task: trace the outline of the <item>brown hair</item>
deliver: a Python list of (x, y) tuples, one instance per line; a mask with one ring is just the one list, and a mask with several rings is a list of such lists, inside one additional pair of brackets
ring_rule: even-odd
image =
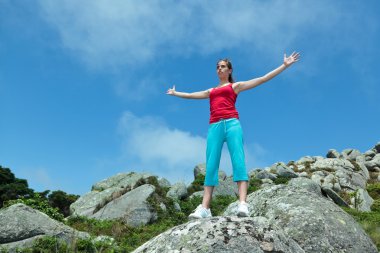
[[(228, 58), (226, 58), (218, 60), (217, 64), (222, 61), (226, 62), (228, 69), (232, 70), (233, 71), (232, 63), (231, 62)], [(228, 78), (228, 80), (230, 83), (234, 83), (234, 78), (232, 76), (232, 71)]]

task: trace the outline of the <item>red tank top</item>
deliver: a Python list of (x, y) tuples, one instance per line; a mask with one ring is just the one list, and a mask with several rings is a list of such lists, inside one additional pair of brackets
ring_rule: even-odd
[(225, 86), (217, 88), (213, 88), (210, 92), (209, 96), (210, 100), (210, 119), (209, 124), (214, 123), (219, 121), (222, 119), (237, 118), (238, 120), (239, 116), (235, 106), (237, 96), (232, 87), (232, 83)]

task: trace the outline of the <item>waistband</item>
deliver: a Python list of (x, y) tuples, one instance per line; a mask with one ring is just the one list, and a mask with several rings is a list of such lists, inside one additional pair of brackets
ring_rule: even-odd
[(227, 119), (220, 119), (219, 121), (212, 123), (209, 124), (211, 125), (220, 123), (227, 122), (235, 120), (239, 121), (239, 119), (237, 118), (229, 118)]

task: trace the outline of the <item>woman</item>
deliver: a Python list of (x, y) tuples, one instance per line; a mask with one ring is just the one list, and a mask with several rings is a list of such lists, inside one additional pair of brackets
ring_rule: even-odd
[(203, 201), (189, 217), (191, 219), (195, 219), (211, 217), (210, 204), (214, 187), (218, 185), (218, 172), (222, 147), (225, 141), (227, 143), (233, 167), (233, 180), (238, 183), (239, 199), (240, 203), (238, 204), (237, 215), (241, 217), (249, 216), (248, 206), (246, 202), (248, 185), (248, 176), (245, 164), (245, 159), (243, 147), (243, 138), (242, 131), (239, 120), (239, 116), (235, 106), (236, 99), (239, 93), (256, 87), (268, 81), (299, 60), (300, 54), (294, 52), (288, 57), (284, 54), (283, 64), (272, 71), (261, 77), (246, 81), (234, 82), (232, 75), (233, 70), (231, 62), (227, 59), (220, 60), (217, 64), (216, 70), (219, 78), (219, 84), (215, 87), (202, 91), (190, 93), (176, 91), (174, 86), (168, 89), (167, 94), (183, 98), (192, 99), (210, 99), (210, 124), (207, 139), (206, 162), (206, 173), (204, 187)]

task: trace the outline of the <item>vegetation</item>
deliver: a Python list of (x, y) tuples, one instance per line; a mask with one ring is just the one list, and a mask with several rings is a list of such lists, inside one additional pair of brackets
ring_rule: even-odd
[[(175, 226), (188, 222), (188, 215), (202, 202), (202, 197), (199, 196), (176, 201), (166, 197), (168, 189), (160, 186), (156, 177), (150, 177), (140, 180), (134, 187), (145, 184), (154, 185), (156, 189), (148, 201), (157, 213), (158, 217), (154, 223), (138, 227), (131, 227), (121, 221), (103, 221), (82, 217), (71, 217), (64, 219), (69, 213), (69, 206), (80, 196), (68, 194), (62, 191), (47, 191), (36, 193), (28, 187), (27, 180), (17, 179), (9, 169), (0, 166), (0, 194), (2, 206), (6, 207), (15, 203), (23, 203), (41, 211), (75, 229), (89, 233), (91, 237), (87, 239), (74, 239), (73, 243), (69, 244), (55, 237), (47, 236), (36, 240), (32, 247), (18, 252), (110, 252), (130, 252), (154, 237)], [(361, 212), (354, 209), (344, 208), (345, 211), (354, 217), (372, 239), (380, 251), (380, 183), (368, 185), (367, 190), (375, 201), (371, 208), (372, 212)], [(212, 211), (214, 216), (222, 215), (226, 207), (237, 199), (236, 197), (226, 196), (214, 197), (211, 203)], [(194, 192), (203, 190), (204, 175), (199, 174), (188, 189), (190, 195)], [(248, 194), (260, 189), (262, 183), (260, 179), (251, 178), (249, 183)], [(286, 184), (291, 178), (279, 177), (273, 182), (277, 184)], [(348, 201), (357, 193), (340, 192), (341, 196)], [(96, 236), (110, 236), (103, 240), (95, 241)], [(180, 207), (180, 211), (175, 208), (176, 202)], [(165, 212), (161, 205), (165, 204)], [(5, 250), (0, 248), (0, 252), (6, 252)], [(123, 190), (127, 192), (133, 188)], [(19, 186), (12, 189), (15, 184)]]
[(5, 201), (18, 199), (19, 198), (26, 198), (32, 196), (33, 196), (34, 191), (28, 187), (28, 185), (27, 180), (23, 179), (16, 178), (9, 168), (5, 168), (1, 166), (0, 167), (0, 208), (4, 207), (3, 206)]
[(352, 216), (355, 220), (359, 222), (365, 231), (373, 241), (377, 247), (378, 250), (380, 250), (380, 211), (362, 212), (359, 211), (355, 209), (347, 208), (343, 208), (346, 212)]
[(58, 208), (52, 207), (48, 201), (44, 198), (39, 195), (41, 194), (35, 193), (33, 197), (31, 198), (18, 198), (20, 199), (6, 201), (4, 207), (7, 207), (17, 203), (22, 203), (42, 212), (46, 214), (50, 217), (54, 219), (59, 221), (63, 221), (64, 217), (62, 213), (60, 213)]
[(252, 177), (249, 182), (248, 190), (248, 194), (249, 194), (258, 190), (259, 190), (262, 184), (262, 181), (261, 180), (254, 177)]

